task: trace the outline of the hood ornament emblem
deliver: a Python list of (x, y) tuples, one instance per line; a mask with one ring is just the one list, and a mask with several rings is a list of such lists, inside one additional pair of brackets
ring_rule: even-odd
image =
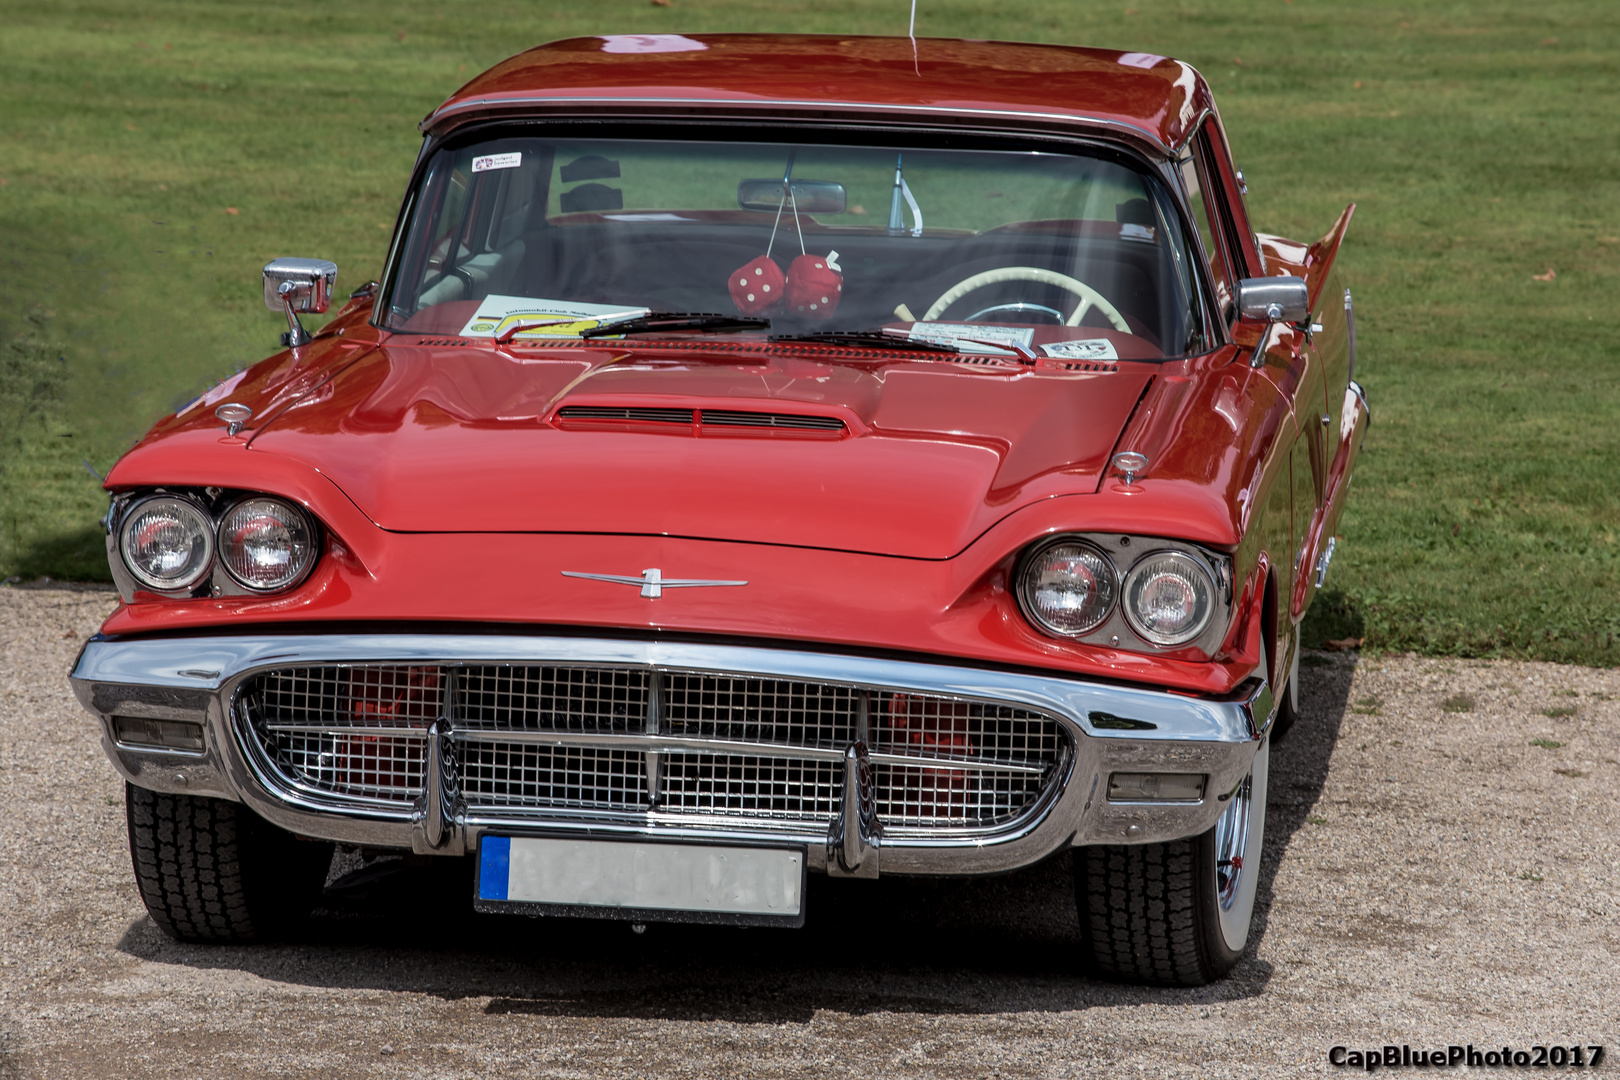
[(648, 568), (638, 576), (602, 574), (568, 571), (560, 571), (563, 576), (580, 579), (594, 580), (640, 587), (640, 595), (645, 598), (654, 599), (659, 598), (664, 588), (726, 587), (745, 586), (749, 582), (740, 580), (688, 579), (663, 579), (660, 568)]

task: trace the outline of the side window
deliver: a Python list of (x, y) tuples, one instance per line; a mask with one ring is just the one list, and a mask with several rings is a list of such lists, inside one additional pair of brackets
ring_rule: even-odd
[(1208, 147), (1205, 135), (1201, 130), (1190, 144), (1189, 152), (1179, 163), (1188, 195), (1193, 218), (1209, 265), (1217, 308), (1226, 324), (1230, 326), (1236, 315), (1235, 292), (1236, 279), (1226, 240), (1228, 232), (1218, 209), (1205, 193), (1214, 187), (1209, 178), (1212, 174), (1207, 167)]

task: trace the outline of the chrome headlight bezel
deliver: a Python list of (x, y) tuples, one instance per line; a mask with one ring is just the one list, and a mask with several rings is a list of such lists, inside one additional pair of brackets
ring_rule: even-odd
[[(1131, 534), (1086, 532), (1051, 534), (1029, 544), (1014, 565), (1010, 588), (1024, 621), (1043, 636), (1060, 640), (1148, 653), (1169, 653), (1196, 650), (1210, 657), (1218, 651), (1231, 624), (1234, 608), (1232, 556), (1188, 541)], [(1025, 575), (1037, 556), (1061, 544), (1084, 545), (1103, 554), (1115, 569), (1116, 593), (1108, 616), (1092, 629), (1073, 635), (1052, 629), (1036, 615), (1025, 594)], [(1138, 628), (1126, 613), (1129, 576), (1148, 560), (1168, 554), (1189, 560), (1210, 583), (1210, 610), (1198, 633), (1174, 644), (1159, 644)]]
[[(114, 581), (125, 604), (135, 602), (137, 593), (168, 600), (210, 597), (252, 596), (265, 597), (286, 594), (306, 582), (320, 563), (325, 547), (325, 527), (317, 515), (297, 502), (282, 495), (241, 489), (152, 487), (112, 493), (108, 512), (102, 522), (105, 529), (107, 557)], [(219, 541), (220, 528), (228, 512), (254, 499), (269, 499), (292, 509), (309, 528), (309, 556), (300, 573), (286, 583), (270, 588), (253, 588), (238, 581), (225, 567)], [(138, 575), (124, 555), (124, 535), (140, 508), (157, 499), (174, 499), (200, 513), (207, 525), (207, 571), (187, 579), (188, 585), (157, 588), (143, 575)]]
[[(1050, 636), (1075, 639), (1083, 638), (1108, 621), (1117, 608), (1121, 583), (1117, 568), (1107, 554), (1094, 543), (1071, 536), (1060, 536), (1033, 546), (1020, 561), (1016, 571), (1016, 593), (1021, 610), (1028, 620)], [(1033, 577), (1044, 559), (1058, 548), (1073, 548), (1094, 557), (1106, 576), (1106, 597), (1102, 610), (1096, 617), (1079, 629), (1065, 629), (1042, 615), (1034, 594), (1038, 587)]]
[[(155, 492), (131, 502), (121, 515), (117, 526), (115, 542), (117, 562), (139, 589), (167, 596), (189, 596), (209, 575), (213, 567), (215, 555), (214, 522), (206, 506), (183, 494), (168, 492)], [(167, 581), (155, 578), (142, 569), (130, 555), (131, 531), (144, 513), (157, 508), (158, 504), (171, 504), (182, 514), (192, 515), (196, 518), (197, 532), (203, 546), (203, 552), (194, 569), (183, 578)]]
[[(1162, 548), (1142, 555), (1126, 574), (1121, 592), (1121, 608), (1133, 631), (1146, 642), (1164, 648), (1178, 648), (1197, 640), (1212, 620), (1215, 608), (1216, 580), (1202, 561), (1176, 550)], [(1191, 582), (1195, 594), (1202, 588), (1204, 595), (1201, 615), (1189, 630), (1168, 634), (1154, 628), (1140, 609), (1140, 590), (1145, 587), (1144, 577), (1156, 567), (1166, 565), (1179, 569), (1178, 575)]]
[[(300, 506), (286, 499), (265, 494), (249, 494), (229, 502), (218, 516), (215, 526), (215, 547), (218, 569), (231, 582), (250, 593), (260, 595), (280, 593), (296, 587), (306, 579), (318, 560), (320, 552), (319, 532), (312, 516)], [(246, 580), (232, 565), (227, 555), (226, 529), (234, 514), (255, 503), (269, 504), (283, 511), (293, 520), (299, 523), (304, 532), (304, 545), (303, 561), (291, 574), (271, 585), (259, 585)]]

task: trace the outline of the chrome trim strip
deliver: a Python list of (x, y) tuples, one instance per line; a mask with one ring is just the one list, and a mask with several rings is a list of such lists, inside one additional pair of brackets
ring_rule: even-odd
[[(470, 662), (617, 665), (699, 673), (719, 672), (928, 693), (1024, 707), (1057, 715), (1092, 737), (1235, 743), (1250, 738), (1250, 721), (1244, 701), (1198, 698), (1133, 687), (1086, 682), (1081, 678), (756, 647), (591, 638), (414, 634), (359, 634), (116, 640), (91, 639), (72, 677), (82, 683), (120, 683), (217, 691), (234, 678), (268, 667), (369, 663), (416, 664)], [(1143, 726), (1127, 730), (1094, 727), (1089, 717), (1094, 713), (1132, 720)]]
[(538, 107), (561, 109), (588, 107), (657, 106), (666, 111), (673, 108), (686, 115), (695, 112), (757, 116), (772, 109), (816, 109), (855, 114), (903, 114), (920, 117), (977, 118), (990, 121), (1021, 120), (1056, 126), (1074, 124), (1126, 134), (1142, 141), (1166, 156), (1173, 150), (1148, 129), (1136, 125), (1079, 114), (1035, 112), (1021, 110), (798, 99), (734, 99), (655, 97), (564, 97), (524, 96), (520, 97), (468, 99), (434, 111), (418, 125), (423, 132), (432, 132), (441, 122), (470, 112), (501, 111), (517, 112)]
[(430, 726), (392, 726), (326, 724), (267, 723), (260, 725), (260, 730), (283, 733), (320, 735), (327, 734), (358, 735), (365, 736), (421, 738), (428, 734)]
[[(837, 762), (845, 759), (846, 750), (834, 748), (744, 741), (636, 734), (557, 732), (514, 730), (487, 731), (457, 728), (450, 733), (453, 740), (465, 742), (508, 743), (627, 750), (654, 753), (709, 753)], [(867, 756), (873, 763), (911, 767), (974, 771), (994, 771), (1042, 774), (1049, 766), (1019, 764), (986, 759), (966, 760), (887, 753), (872, 753)], [(317, 729), (323, 733), (349, 733), (352, 729), (335, 725)], [(284, 726), (272, 727), (268, 730), (283, 730)]]

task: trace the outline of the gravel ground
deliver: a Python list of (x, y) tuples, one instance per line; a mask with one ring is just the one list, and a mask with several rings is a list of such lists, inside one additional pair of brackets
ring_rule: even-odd
[(1326, 1072), (1329, 1046), (1603, 1044), (1618, 1054), (1620, 919), (1620, 672), (1520, 663), (1313, 655), (1302, 672), (1305, 719), (1275, 750), (1255, 941), (1233, 978), (1204, 990), (1147, 990), (1096, 983), (1072, 974), (1076, 927), (1065, 861), (986, 881), (811, 881), (808, 927), (797, 932), (654, 926), (638, 937), (624, 924), (472, 916), (460, 866), (381, 863), (344, 878), (298, 941), (266, 948), (176, 946), (154, 928), (136, 895), (126, 847), (121, 786), (64, 679), (80, 645), (112, 605), (107, 592), (0, 587), (0, 1078), (467, 1077), (499, 1075), (620, 1077), (1212, 1075)]

